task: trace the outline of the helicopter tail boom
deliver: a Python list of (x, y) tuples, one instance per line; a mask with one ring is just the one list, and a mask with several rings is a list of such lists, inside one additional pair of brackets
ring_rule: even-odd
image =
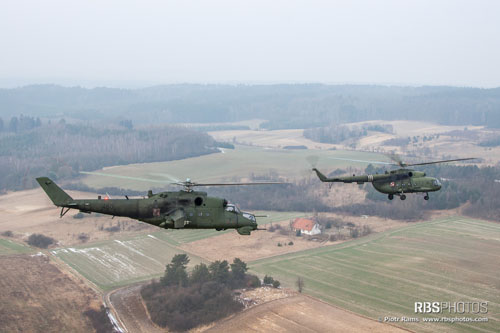
[(317, 169), (315, 168), (311, 169), (316, 173), (319, 179), (323, 182), (329, 181), (329, 179)]
[(63, 206), (67, 206), (74, 199), (70, 196), (58, 186), (48, 177), (41, 177), (36, 179), (37, 181), (55, 205), (60, 207)]

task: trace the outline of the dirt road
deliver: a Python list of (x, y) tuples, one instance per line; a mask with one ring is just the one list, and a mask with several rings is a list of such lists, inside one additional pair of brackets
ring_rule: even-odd
[[(334, 331), (339, 332), (358, 332), (362, 331), (379, 332), (405, 332), (404, 330), (346, 311), (305, 295), (295, 295), (293, 296), (279, 299), (255, 306), (238, 314), (213, 325), (206, 330), (203, 328), (193, 329), (197, 332), (328, 332)], [(139, 292), (143, 284), (138, 284), (113, 291), (106, 296), (108, 305), (114, 310), (118, 320), (125, 328), (127, 332), (151, 332), (156, 333), (167, 332), (151, 322), (146, 312)]]
[(133, 285), (118, 289), (111, 292), (105, 296), (107, 306), (112, 309), (117, 318), (116, 318), (125, 332), (135, 333), (148, 332), (154, 333), (167, 332), (154, 324), (149, 318), (145, 310), (140, 293), (140, 290), (144, 283)]

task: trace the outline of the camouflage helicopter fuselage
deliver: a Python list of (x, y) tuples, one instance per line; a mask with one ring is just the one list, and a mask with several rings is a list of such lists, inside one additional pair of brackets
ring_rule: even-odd
[(425, 200), (429, 199), (428, 193), (440, 190), (441, 188), (441, 184), (437, 178), (429, 177), (423, 172), (410, 169), (401, 169), (395, 170), (382, 174), (334, 177), (329, 178), (324, 175), (314, 167), (313, 172), (314, 170), (322, 182), (337, 182), (362, 184), (366, 182), (371, 182), (375, 189), (381, 193), (388, 194), (388, 197), (391, 201), (395, 195), (399, 195), (402, 200), (406, 199), (405, 193), (426, 193)]
[[(154, 195), (150, 190), (147, 198), (139, 199), (111, 199), (98, 197), (98, 199), (74, 199), (56, 185), (53, 181), (46, 177), (36, 179), (55, 205), (62, 208), (61, 217), (71, 208), (87, 213), (93, 212), (115, 216), (127, 217), (163, 228), (184, 229), (214, 229), (218, 230), (235, 229), (242, 235), (249, 235), (251, 231), (258, 229), (255, 215), (239, 211), (237, 206), (230, 204), (225, 199), (208, 196), (206, 192), (192, 191), (161, 192)], [(66, 212), (62, 211), (66, 208)]]

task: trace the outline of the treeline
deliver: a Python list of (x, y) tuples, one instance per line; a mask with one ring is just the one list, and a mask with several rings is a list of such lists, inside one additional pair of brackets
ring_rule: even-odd
[(386, 124), (368, 124), (361, 126), (349, 126), (333, 124), (329, 126), (304, 129), (303, 136), (316, 142), (337, 144), (349, 140), (354, 140), (367, 135), (369, 131), (373, 131), (385, 133), (393, 133), (393, 129), (392, 125)]
[(329, 125), (331, 126), (305, 129), (303, 133), (303, 136), (309, 139), (317, 142), (326, 143), (337, 144), (345, 141), (349, 139), (357, 139), (367, 135), (367, 130), (362, 128), (356, 127), (351, 128), (347, 126), (337, 125)]
[(189, 274), (186, 268), (190, 258), (185, 254), (177, 254), (172, 258), (171, 263), (167, 265), (164, 276), (158, 282), (154, 281), (142, 288), (141, 293), (153, 322), (162, 327), (166, 327), (170, 330), (179, 331), (185, 331), (200, 325), (207, 324), (237, 312), (243, 309), (243, 304), (235, 300), (232, 290), (244, 287), (257, 287), (261, 285), (258, 277), (246, 273), (248, 269), (246, 263), (236, 257), (231, 265), (225, 260), (212, 262), (208, 266), (203, 263), (196, 265)]
[(134, 90), (102, 88), (87, 89), (76, 87), (69, 88), (51, 85), (40, 85), (11, 89), (0, 89), (0, 103), (3, 118), (23, 114), (30, 114), (37, 117), (52, 118), (66, 117), (88, 121), (118, 118), (122, 116), (137, 124), (202, 122), (233, 122), (250, 119), (265, 119), (260, 128), (267, 129), (320, 127), (326, 124), (338, 124), (371, 120), (411, 120), (435, 122), (448, 125), (482, 125), (500, 128), (500, 89), (459, 88), (455, 87), (397, 87), (366, 85), (325, 85), (317, 84), (263, 85), (207, 85), (185, 84), (158, 86)]
[[(227, 198), (231, 201), (240, 204), (243, 209), (251, 210), (270, 210), (274, 211), (327, 212), (339, 213), (351, 215), (367, 215), (406, 220), (411, 221), (423, 219), (426, 215), (423, 210), (416, 212), (411, 209), (408, 198), (404, 203), (396, 202), (386, 202), (382, 203), (369, 201), (365, 203), (340, 206), (337, 206), (330, 202), (321, 189), (326, 189), (328, 185), (315, 178), (307, 178), (296, 182), (282, 185), (274, 185), (239, 187), (229, 187), (209, 188), (209, 194)], [(279, 181), (276, 175), (258, 176), (258, 180), (265, 181)], [(357, 186), (352, 184), (347, 184), (344, 186)], [(341, 186), (338, 191), (342, 191)]]
[(20, 117), (15, 116), (11, 118), (8, 123), (4, 123), (3, 119), (0, 117), (0, 132), (16, 132), (30, 130), (37, 127), (41, 127), (41, 121), (39, 117), (33, 117), (21, 115)]
[[(352, 215), (368, 215), (412, 221), (425, 219), (431, 210), (443, 210), (457, 208), (467, 203), (462, 212), (468, 216), (493, 220), (499, 220), (500, 208), (498, 201), (500, 194), (500, 167), (457, 166), (444, 164), (422, 167), (418, 169), (426, 172), (428, 176), (440, 178), (443, 186), (440, 191), (429, 193), (431, 199), (425, 202), (422, 195), (414, 194), (409, 194), (404, 202), (396, 197), (393, 201), (389, 201), (386, 194), (382, 194), (374, 189), (370, 182), (362, 186), (367, 193), (365, 202), (361, 203), (334, 207), (318, 189), (328, 186), (314, 178), (304, 179), (287, 185), (223, 188), (214, 188), (209, 190), (210, 194), (228, 198), (232, 201), (241, 204), (243, 209), (254, 210), (261, 210), (315, 212), (334, 212)], [(385, 168), (376, 168), (371, 165), (364, 170), (368, 174), (383, 173)], [(259, 176), (258, 180), (280, 181), (276, 175)], [(351, 183), (343, 186), (357, 186)], [(338, 191), (342, 191), (342, 187), (338, 187)]]
[[(324, 212), (332, 211), (332, 207), (325, 203), (321, 195), (317, 190), (321, 183), (317, 180), (313, 178), (307, 178), (293, 183), (276, 185), (221, 187), (208, 188), (210, 195), (227, 198), (232, 202), (241, 204), (242, 208), (252, 210), (294, 211), (309, 212), (313, 211)], [(281, 181), (276, 175), (263, 175), (256, 178), (250, 177), (252, 181)]]
[(0, 133), (0, 190), (16, 190), (36, 187), (35, 177), (48, 176), (55, 180), (76, 177), (80, 171), (91, 171), (107, 166), (136, 163), (166, 161), (187, 158), (217, 152), (215, 141), (207, 134), (181, 127), (163, 126), (147, 127), (132, 129), (122, 126), (102, 125), (68, 124), (62, 120), (54, 124), (46, 124), (26, 131), (16, 132)]

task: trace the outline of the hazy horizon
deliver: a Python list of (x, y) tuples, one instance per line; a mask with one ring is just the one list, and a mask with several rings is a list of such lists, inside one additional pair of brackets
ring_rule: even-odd
[(69, 3), (61, 0), (28, 1), (5, 1), (0, 4), (0, 87), (10, 88), (34, 84), (56, 84), (65, 86), (139, 88), (162, 84), (192, 83), (211, 84), (271, 84), (278, 83), (367, 84), (401, 86), (448, 86), (489, 88), (500, 87), (500, 40), (497, 36), (500, 26), (497, 15), (500, 11), (500, 3), (495, 1), (376, 1), (232, 1), (222, 0), (207, 2), (185, 1), (121, 1)]

